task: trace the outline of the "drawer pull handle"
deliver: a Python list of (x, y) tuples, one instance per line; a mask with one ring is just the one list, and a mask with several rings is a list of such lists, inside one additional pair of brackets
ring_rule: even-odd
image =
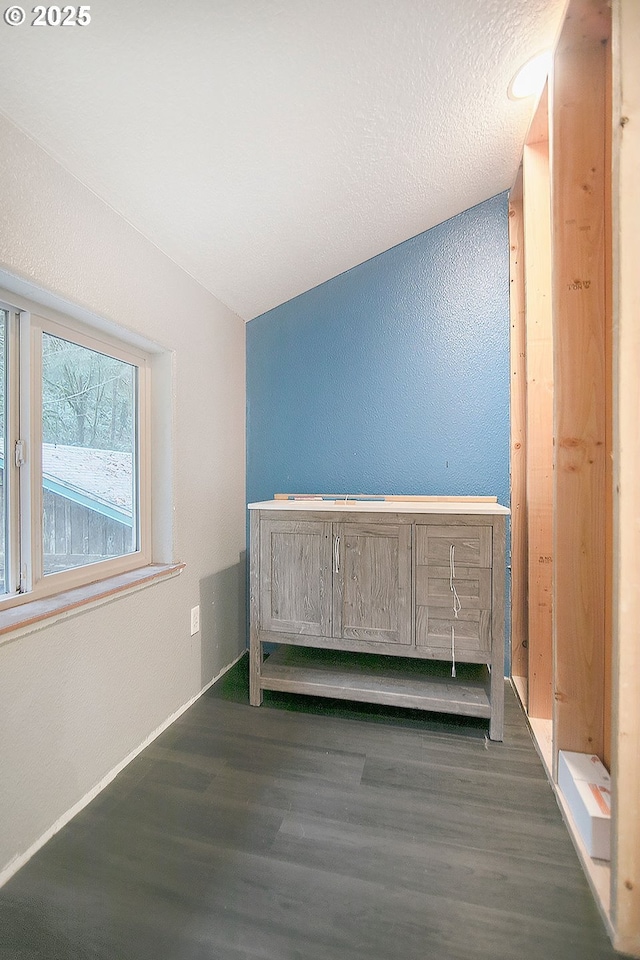
[[(458, 619), (458, 614), (462, 607), (455, 585), (455, 544), (450, 544), (450, 588), (452, 595), (453, 610), (454, 618)], [(452, 678), (456, 678), (455, 645), (455, 629), (453, 623), (451, 626), (451, 647), (452, 667), (451, 674)]]
[(336, 574), (339, 573), (340, 568), (339, 545), (340, 541), (340, 537), (336, 535), (334, 542), (334, 571)]
[(451, 645), (452, 667), (451, 673), (452, 679), (456, 677), (455, 649), (455, 630), (453, 624), (451, 627)]
[(455, 547), (452, 543), (450, 546), (450, 588), (452, 595), (453, 609), (454, 617), (457, 618), (458, 614), (462, 607), (455, 585)]

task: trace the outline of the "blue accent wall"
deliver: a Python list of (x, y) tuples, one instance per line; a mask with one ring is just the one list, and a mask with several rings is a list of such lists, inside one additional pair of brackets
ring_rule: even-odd
[(256, 318), (247, 324), (247, 494), (250, 501), (272, 498), (275, 492), (295, 492), (496, 495), (501, 504), (509, 505), (509, 263), (507, 194), (501, 194)]
[[(508, 199), (505, 192), (262, 315), (247, 324), (247, 494), (250, 502), (272, 498), (276, 492), (496, 495), (500, 503), (509, 506), (509, 278)], [(509, 669), (509, 582), (507, 578), (506, 673)]]

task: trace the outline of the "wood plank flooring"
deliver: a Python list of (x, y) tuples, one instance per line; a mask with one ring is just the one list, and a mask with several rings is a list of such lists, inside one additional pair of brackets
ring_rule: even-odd
[(487, 740), (487, 721), (425, 714), (393, 708), (268, 693), (261, 708), (248, 707), (246, 657), (120, 774), (98, 798), (57, 835), (0, 891), (0, 960), (397, 960), (608, 960), (615, 957), (513, 694), (507, 689), (505, 742)]

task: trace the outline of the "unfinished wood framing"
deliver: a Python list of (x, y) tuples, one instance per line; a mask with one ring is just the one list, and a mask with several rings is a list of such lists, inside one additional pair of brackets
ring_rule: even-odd
[[(540, 720), (533, 715), (529, 675), (529, 718), (554, 782), (559, 748), (598, 754), (612, 771), (612, 864), (589, 858), (555, 783), (558, 799), (617, 950), (640, 958), (640, 596), (640, 433), (637, 422), (640, 409), (640, 183), (640, 76), (636, 67), (640, 40), (640, 4), (634, 0), (571, 0), (556, 51), (549, 99), (552, 226), (551, 260), (554, 376), (553, 583), (553, 720)], [(524, 191), (524, 243), (527, 247), (527, 190), (534, 189), (541, 125), (535, 119), (525, 148), (524, 187), (517, 181), (512, 194), (510, 229), (512, 280), (512, 474), (514, 503), (531, 503), (533, 475), (521, 478), (519, 437), (530, 455), (532, 410), (528, 408), (528, 430), (521, 430), (523, 398), (513, 386), (520, 364), (519, 315), (518, 204)], [(514, 583), (515, 671), (522, 670), (520, 631), (525, 590)], [(526, 338), (527, 405), (533, 404), (535, 375)], [(533, 306), (532, 263), (526, 261), (526, 321)], [(519, 546), (514, 542), (514, 580), (520, 547), (526, 552), (526, 541), (520, 535)], [(522, 677), (513, 680), (522, 697)], [(534, 588), (529, 566), (530, 601)]]
[(613, 196), (612, 179), (613, 157), (613, 75), (612, 44), (611, 39), (605, 46), (606, 59), (605, 124), (605, 211), (605, 314), (608, 319), (605, 325), (605, 448), (605, 492), (606, 498), (605, 521), (605, 566), (604, 653), (603, 752), (602, 759), (607, 769), (611, 770), (612, 750), (612, 673), (613, 611), (613, 468), (614, 459), (613, 438), (613, 331), (614, 321), (613, 286)]
[(521, 167), (509, 200), (510, 286), (511, 428), (511, 667), (513, 677), (518, 679), (517, 689), (526, 709), (527, 706), (528, 648), (528, 607), (526, 476), (526, 372), (523, 192)]
[(606, 137), (606, 42), (609, 31), (607, 3), (578, 1), (571, 4), (555, 56), (552, 119), (552, 177), (554, 280), (553, 284), (555, 415), (554, 532), (554, 575), (555, 683), (554, 730), (555, 748), (603, 755), (604, 737), (605, 568), (606, 454), (606, 333), (605, 231)]
[[(552, 665), (553, 565), (554, 560), (552, 510), (553, 500), (553, 351), (551, 273), (551, 220), (548, 139), (525, 145), (523, 158), (526, 315), (527, 453), (526, 460), (528, 567), (528, 708), (531, 716), (548, 720), (552, 714)], [(541, 105), (546, 118), (546, 102)]]
[(614, 9), (614, 61), (616, 65), (614, 109), (617, 163), (614, 167), (614, 210), (618, 212), (613, 232), (617, 240), (614, 250), (615, 276), (617, 280), (615, 366), (615, 478), (614, 563), (613, 752), (612, 770), (614, 785), (612, 880), (612, 917), (616, 949), (640, 957), (640, 752), (638, 741), (640, 726), (640, 643), (638, 638), (640, 619), (640, 435), (638, 416), (640, 407), (640, 274), (637, 267), (640, 260), (640, 178), (640, 79), (637, 62), (640, 45), (640, 4), (635, 0), (622, 0)]

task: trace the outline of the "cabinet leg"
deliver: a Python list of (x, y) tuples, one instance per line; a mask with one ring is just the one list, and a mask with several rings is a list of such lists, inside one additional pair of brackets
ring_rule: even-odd
[(491, 688), (490, 692), (491, 704), (491, 713), (489, 735), (491, 740), (498, 741), (503, 741), (504, 723), (504, 690), (505, 680), (502, 674), (502, 670), (499, 671), (494, 668), (491, 675)]
[(250, 647), (249, 676), (249, 693), (250, 705), (255, 706), (261, 706), (263, 698), (263, 692), (260, 685), (260, 680), (262, 660), (262, 644), (258, 641), (251, 640)]
[(498, 723), (495, 718), (491, 718), (490, 723), (489, 736), (490, 740), (494, 741), (503, 742), (503, 722)]

